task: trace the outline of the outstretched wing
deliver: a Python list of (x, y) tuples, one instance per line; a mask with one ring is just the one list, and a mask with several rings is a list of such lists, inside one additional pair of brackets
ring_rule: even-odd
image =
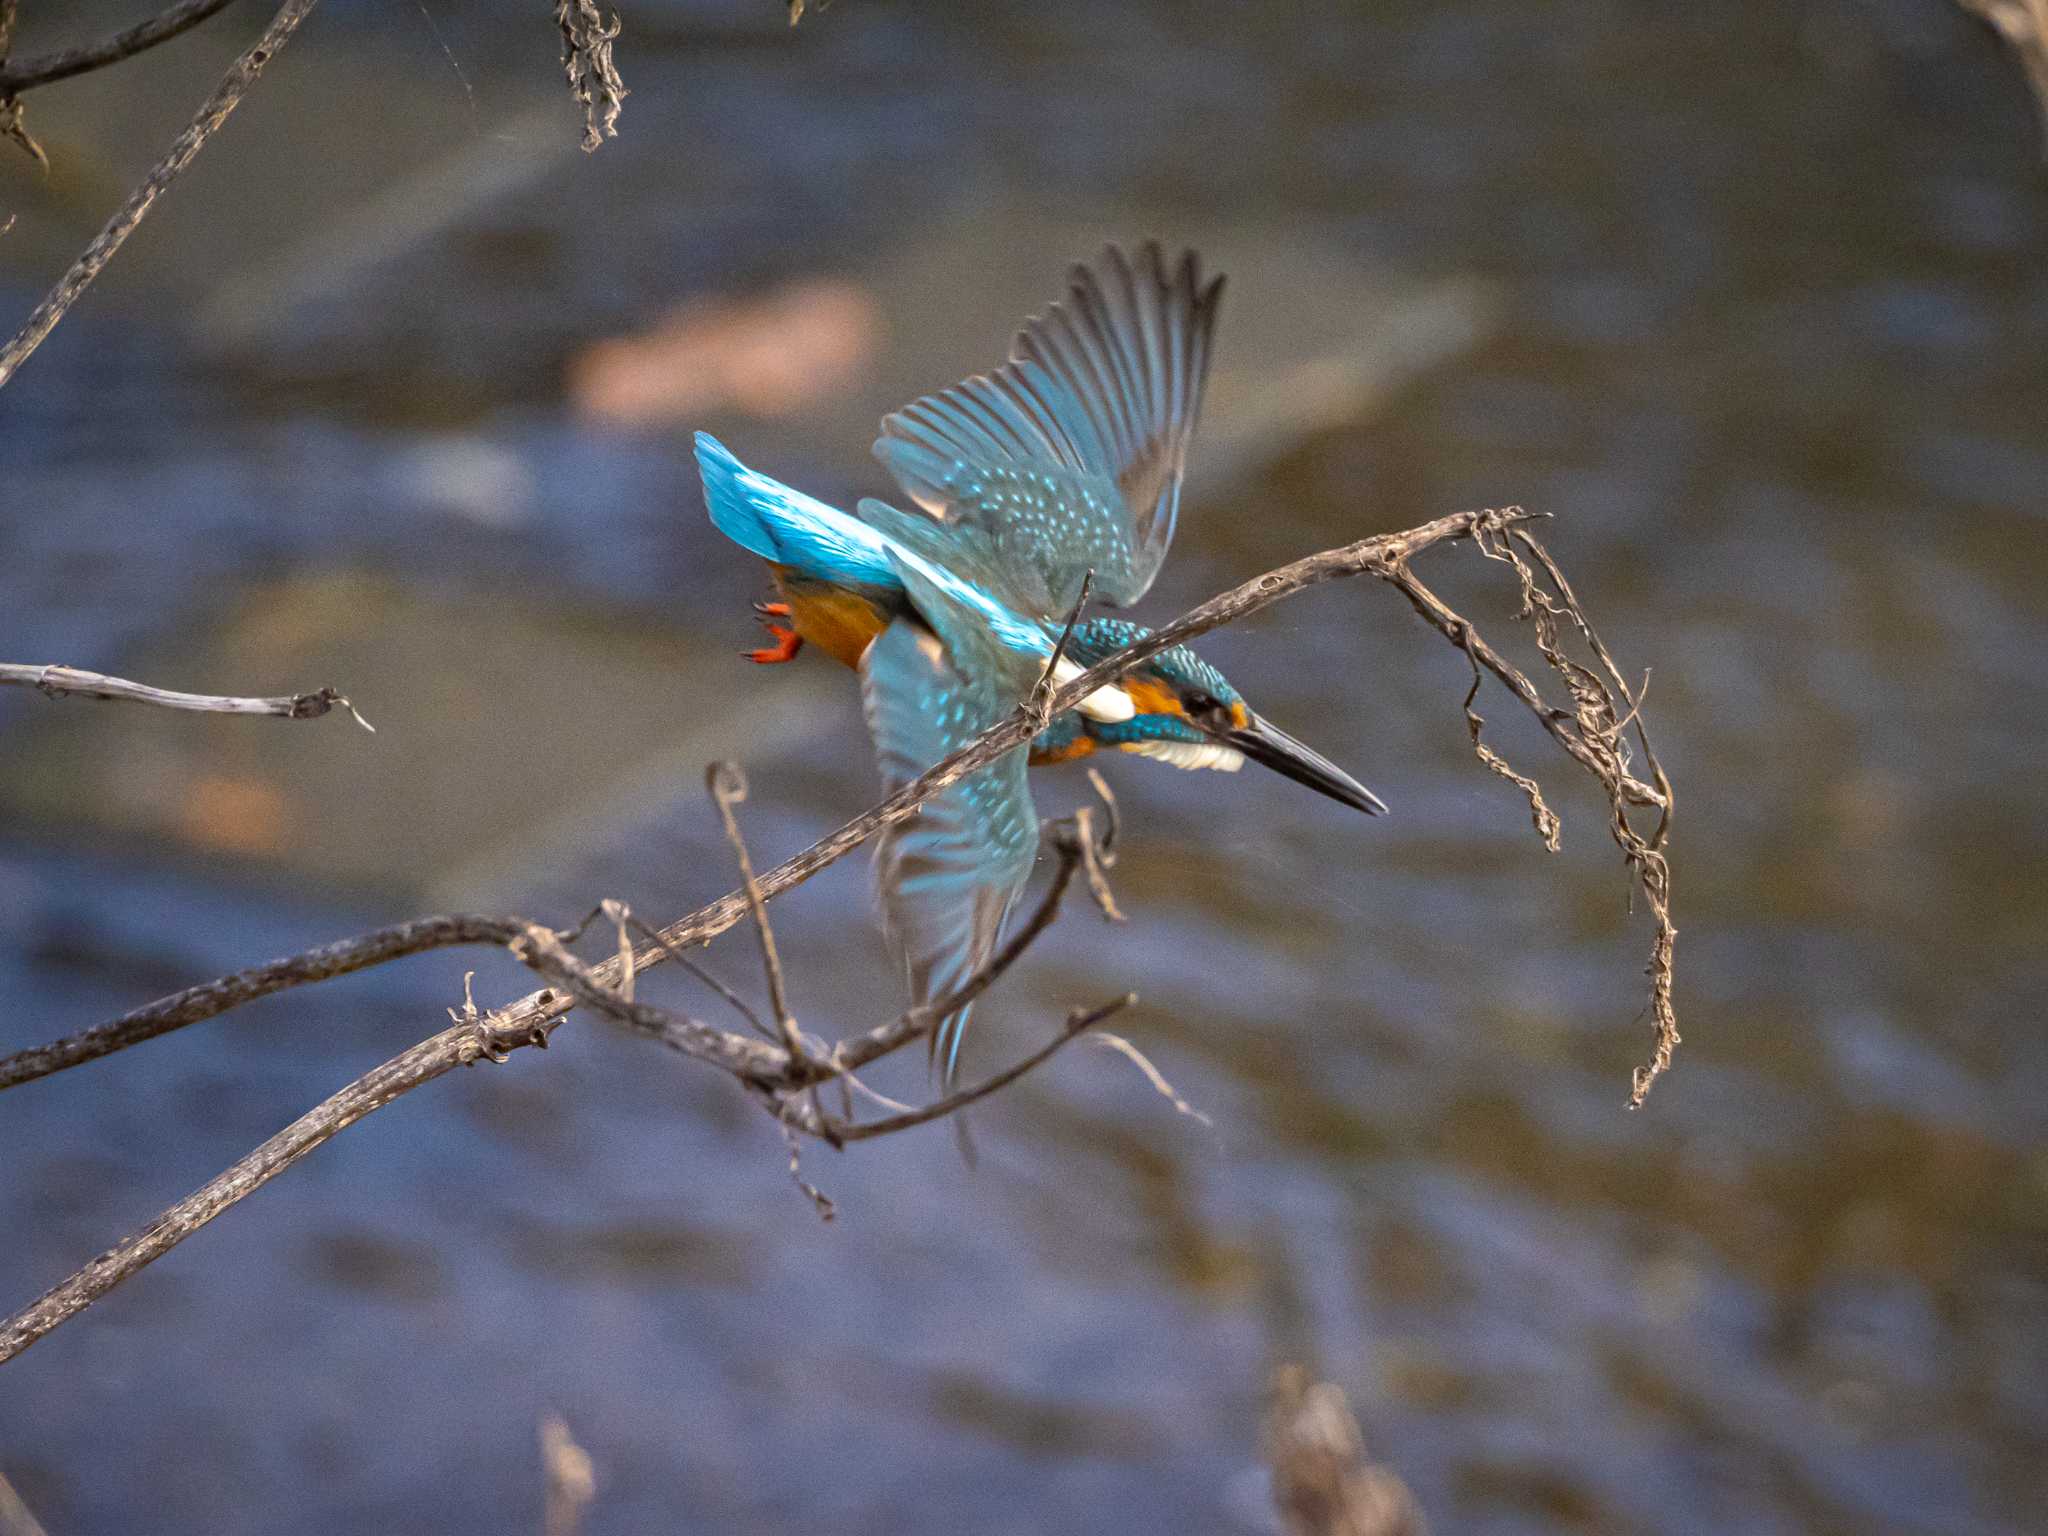
[[(951, 994), (993, 955), (1010, 909), (1030, 876), (1038, 843), (1037, 817), (1026, 782), (1027, 747), (1020, 747), (950, 787), (878, 837), (875, 866), (877, 894), (887, 940), (905, 969), (913, 1004), (933, 1003)], [(972, 631), (942, 636), (914, 618), (899, 618), (872, 643), (861, 661), (864, 707), (887, 789), (892, 793), (996, 722), (1013, 707), (1017, 693), (1002, 680), (1007, 674), (1000, 647)], [(932, 1037), (933, 1057), (950, 1089), (969, 1012), (964, 1007), (943, 1021)]]
[(1147, 242), (1134, 261), (1113, 245), (1093, 265), (1074, 268), (1067, 297), (1024, 325), (1003, 367), (912, 403), (884, 419), (875, 452), (910, 497), (935, 519), (981, 530), (1042, 616), (1062, 619), (1077, 598), (1084, 573), (1094, 570), (1094, 591), (1115, 605), (1133, 602), (1150, 586), (1172, 540), (1189, 436), (1199, 413), (1223, 279), (1203, 280), (1195, 253), (1185, 252), (1169, 273), (1158, 245)]

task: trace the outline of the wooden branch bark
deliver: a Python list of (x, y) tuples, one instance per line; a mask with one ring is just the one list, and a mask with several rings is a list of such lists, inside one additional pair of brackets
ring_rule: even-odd
[(237, 59), (189, 125), (140, 186), (136, 188), (29, 317), (18, 334), (0, 350), (0, 389), (8, 382), (103, 269), (156, 202), (230, 116), (271, 59), (290, 39), (319, 0), (286, 0), (256, 42)]
[(509, 945), (523, 930), (516, 920), (460, 914), (425, 918), (387, 927), (188, 988), (104, 1023), (48, 1044), (0, 1057), (0, 1091), (112, 1053), (215, 1016), (263, 996), (347, 974), (435, 948), (467, 944)]
[(408, 1092), (456, 1067), (511, 1048), (544, 1040), (545, 1031), (532, 1038), (513, 1039), (466, 1022), (433, 1035), (326, 1100), (190, 1196), (174, 1204), (143, 1229), (107, 1251), (0, 1326), (0, 1363), (4, 1363), (109, 1291), (122, 1280), (158, 1258), (224, 1210), (254, 1192), (299, 1159), (341, 1131)]
[[(1126, 1001), (1070, 1017), (1066, 1031), (1024, 1062), (949, 1100), (863, 1125), (824, 1114), (812, 1090), (908, 1043), (991, 984), (1050, 925), (1078, 868), (1100, 875), (1090, 823), (1077, 816), (1076, 836), (1054, 838), (1060, 862), (1040, 907), (1009, 943), (953, 996), (818, 1052), (807, 1047), (790, 1018), (786, 1045), (715, 1028), (629, 996), (632, 977), (728, 929), (917, 808), (928, 798), (1034, 735), (1043, 723), (1154, 654), (1323, 581), (1370, 571), (1402, 591), (1430, 623), (1525, 702), (1554, 738), (1608, 790), (1613, 835), (1648, 899), (1658, 927), (1650, 970), (1658, 1040), (1652, 1063), (1637, 1072), (1632, 1102), (1639, 1103), (1678, 1042), (1671, 992), (1672, 923), (1666, 846), (1674, 797), (1650, 747), (1638, 704), (1550, 555), (1521, 527), (1528, 515), (1512, 510), (1463, 513), (1307, 557), (1222, 593), (1039, 700), (1035, 691), (1008, 717), (878, 805), (756, 880), (658, 932), (645, 950), (633, 947), (624, 906), (604, 904), (619, 926), (620, 952), (593, 965), (576, 958), (556, 931), (514, 918), (446, 917), (388, 929), (196, 988), (64, 1041), (0, 1061), (0, 1086), (73, 1065), (271, 992), (448, 943), (497, 942), (552, 984), (486, 1016), (468, 1002), (454, 1024), (340, 1091), (223, 1174), (0, 1326), (2, 1363), (348, 1125), (453, 1067), (546, 1042), (559, 1018), (581, 1003), (739, 1078), (785, 1126), (841, 1144), (927, 1122), (1011, 1081)], [(1515, 570), (1538, 649), (1570, 690), (1574, 708), (1560, 710), (1406, 569), (1415, 553), (1460, 538)], [(1632, 727), (1653, 782), (1632, 776), (1624, 736)], [(1600, 670), (1572, 661), (1563, 648), (1568, 630), (1587, 643)], [(1657, 808), (1657, 825), (1647, 836), (1630, 825), (1630, 806)]]
[(32, 665), (0, 663), (0, 686), (31, 686), (53, 700), (75, 695), (103, 701), (129, 701), (178, 710), (271, 716), (292, 719), (319, 718), (338, 705), (349, 712), (366, 731), (375, 731), (344, 695), (330, 687), (287, 696), (257, 697), (217, 696), (180, 692), (62, 665)]
[(0, 98), (101, 68), (134, 56), (182, 34), (232, 4), (235, 0), (181, 0), (153, 17), (92, 43), (31, 57), (9, 64), (0, 64)]
[[(1057, 691), (1048, 706), (1055, 715), (1073, 708), (1078, 701), (1158, 652), (1245, 617), (1310, 586), (1367, 572), (1386, 573), (1433, 546), (1473, 537), (1477, 528), (1510, 525), (1528, 516), (1512, 508), (1504, 512), (1460, 512), (1399, 533), (1378, 536), (1300, 559), (1217, 595), (1146, 638), (1123, 648)], [(929, 798), (1029, 739), (1039, 729), (1037, 713), (1022, 705), (1012, 715), (874, 807), (759, 877), (761, 896), (769, 901), (804, 882), (884, 829), (912, 815)], [(682, 951), (702, 945), (745, 919), (750, 909), (745, 891), (735, 891), (660, 930), (666, 944)], [(523, 1026), (558, 1016), (572, 1005), (558, 996), (544, 1004), (535, 993), (508, 1006), (502, 1016)], [(661, 944), (636, 950), (632, 963), (638, 973), (659, 965), (666, 958)], [(592, 968), (604, 986), (615, 986), (624, 972), (616, 959)], [(1653, 797), (1659, 792), (1643, 785), (1639, 792)]]

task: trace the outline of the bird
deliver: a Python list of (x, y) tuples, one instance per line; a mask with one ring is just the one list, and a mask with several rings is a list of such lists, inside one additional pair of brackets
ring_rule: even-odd
[[(890, 793), (1004, 718), (1052, 664), (1059, 685), (1150, 631), (1121, 618), (1077, 616), (1085, 595), (1126, 607), (1149, 590), (1173, 538), (1189, 440), (1200, 412), (1223, 285), (1189, 250), (1170, 265), (1155, 241), (1131, 255), (1115, 245), (1071, 269), (1065, 296), (1022, 325), (1004, 364), (886, 415), (873, 450), (912, 505), (863, 498), (849, 514), (746, 466), (708, 432), (694, 440), (709, 515), (717, 529), (769, 564), (780, 600), (756, 605), (773, 644), (744, 654), (761, 663), (787, 662), (808, 643), (860, 674), (864, 716)], [(886, 938), (917, 1006), (942, 1003), (990, 960), (1036, 859), (1040, 832), (1026, 766), (1065, 762), (1105, 749), (1155, 758), (1183, 768), (1235, 771), (1249, 758), (1369, 815), (1387, 807), (1345, 771), (1257, 714), (1214, 666), (1177, 644), (1084, 698), (1031, 741), (966, 776), (877, 837), (874, 880)], [(954, 1089), (970, 1006), (942, 1018), (930, 1038), (933, 1066), (945, 1092)]]

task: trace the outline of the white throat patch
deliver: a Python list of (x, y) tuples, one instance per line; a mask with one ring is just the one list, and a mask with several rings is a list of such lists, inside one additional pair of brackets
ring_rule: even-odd
[(1157, 759), (1183, 769), (1213, 769), (1226, 772), (1237, 772), (1245, 760), (1243, 754), (1234, 748), (1218, 743), (1198, 743), (1162, 740), (1119, 743), (1122, 750)]
[[(1082, 714), (1102, 722), (1117, 722), (1131, 719), (1135, 713), (1135, 706), (1127, 693), (1119, 686), (1111, 684), (1083, 697), (1076, 707)], [(1053, 670), (1053, 684), (1062, 687), (1082, 675), (1085, 669), (1070, 658), (1062, 656)]]

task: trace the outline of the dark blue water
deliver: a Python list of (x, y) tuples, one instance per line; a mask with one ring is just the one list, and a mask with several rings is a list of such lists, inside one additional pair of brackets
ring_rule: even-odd
[[(2048, 181), (2018, 71), (1983, 29), (1945, 5), (929, 5), (843, 0), (789, 36), (770, 0), (627, 6), (623, 137), (583, 158), (544, 25), (436, 0), (323, 8), (224, 135), (0, 400), (0, 654), (247, 692), (344, 685), (380, 733), (0, 698), (0, 1050), (53, 1037), (195, 980), (424, 909), (508, 908), (567, 922), (604, 894), (666, 919), (731, 883), (698, 773), (715, 756), (748, 763), (756, 858), (779, 858), (864, 806), (873, 788), (851, 685), (821, 660), (766, 673), (738, 661), (760, 576), (702, 525), (683, 426), (607, 426), (570, 405), (591, 342), (650, 329), (670, 304), (828, 276), (875, 295), (887, 328), (852, 376), (782, 421), (710, 404), (700, 417), (749, 458), (834, 497), (884, 488), (859, 457), (876, 413), (994, 358), (1009, 321), (1097, 239), (1154, 231), (1235, 251), (1222, 357), (1241, 361), (1149, 617), (1302, 552), (1460, 507), (1513, 502), (1557, 514), (1550, 541), (1648, 702), (1682, 805), (1675, 841), (1684, 1051), (1644, 1113), (1625, 1113), (1648, 947), (1591, 792), (1499, 698), (1485, 706), (1504, 751), (1546, 779), (1567, 831), (1556, 858), (1465, 746), (1462, 662), (1385, 591), (1321, 588), (1206, 645), (1253, 701), (1381, 791), (1397, 815), (1371, 824), (1276, 781), (1111, 764), (1128, 814), (1120, 929), (1075, 910), (977, 1022), (981, 1062), (1024, 1048), (1069, 1005), (1137, 989), (1127, 1028), (1215, 1126), (1180, 1117), (1115, 1055), (1078, 1046), (986, 1110), (970, 1175), (940, 1128), (805, 1161), (841, 1213), (825, 1228), (790, 1183), (775, 1130), (724, 1080), (577, 1019), (551, 1049), (445, 1078), (348, 1133), (0, 1372), (0, 1467), (53, 1533), (538, 1529), (535, 1423), (559, 1410), (597, 1462), (590, 1530), (1256, 1531), (1258, 1394), (1273, 1363), (1300, 1358), (1347, 1389), (1369, 1436), (1447, 1532), (2004, 1532), (2037, 1525), (2048, 1479), (2048, 808), (2035, 767), (2048, 707)], [(443, 1023), (470, 967), (486, 1003), (527, 990), (509, 961), (450, 952), (291, 996), (0, 1098), (0, 1305), (24, 1303), (334, 1089)], [(0, 164), (0, 301), (23, 313), (257, 23), (238, 9), (149, 61), (31, 98), (58, 174)], [(1375, 331), (1289, 263), (1310, 248), (1385, 286), (1479, 282), (1487, 318), (1394, 393), (1337, 410), (1286, 363)], [(893, 1008), (856, 860), (776, 905), (798, 1011), (814, 1031), (863, 1028)], [(1429, 572), (1499, 640), (1518, 639), (1496, 574), (1455, 550)], [(711, 962), (751, 987), (752, 949), (735, 934)], [(1082, 793), (1057, 774), (1038, 781), (1048, 812)]]

